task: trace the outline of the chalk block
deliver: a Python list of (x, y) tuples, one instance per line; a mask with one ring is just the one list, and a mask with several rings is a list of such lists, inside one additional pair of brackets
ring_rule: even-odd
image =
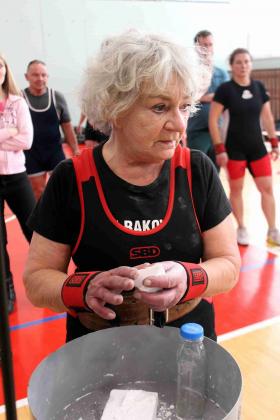
[(165, 273), (164, 266), (160, 263), (155, 263), (145, 268), (141, 269), (138, 270), (138, 275), (135, 280), (135, 287), (142, 291), (150, 293), (156, 292), (162, 289), (155, 287), (145, 287), (143, 283), (146, 278), (150, 276), (155, 276), (164, 275)]
[(101, 420), (157, 420), (158, 392), (150, 392), (142, 390), (124, 390), (112, 389), (110, 395), (103, 412)]

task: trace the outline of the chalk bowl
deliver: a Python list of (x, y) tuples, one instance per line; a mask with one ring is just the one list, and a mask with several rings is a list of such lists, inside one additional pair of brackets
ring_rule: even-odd
[[(176, 398), (176, 377), (177, 373), (176, 354), (178, 347), (181, 343), (178, 329), (171, 327), (161, 329), (148, 326), (128, 326), (108, 329), (92, 333), (68, 343), (49, 356), (40, 363), (31, 376), (28, 389), (28, 402), (34, 418), (38, 420), (100, 420), (105, 405), (112, 389), (135, 389), (158, 392), (159, 403), (157, 416), (158, 420), (176, 420), (175, 404)], [(239, 367), (233, 357), (219, 345), (213, 341), (205, 338), (205, 343), (208, 367), (207, 399), (203, 420), (236, 420), (240, 418), (242, 380)]]

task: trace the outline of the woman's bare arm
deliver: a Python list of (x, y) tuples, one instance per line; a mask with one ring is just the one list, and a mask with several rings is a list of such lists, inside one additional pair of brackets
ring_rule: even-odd
[(46, 307), (57, 312), (62, 312), (66, 310), (61, 299), (61, 289), (64, 282), (67, 277), (67, 270), (71, 255), (70, 246), (52, 241), (34, 232), (30, 246), (29, 253), (23, 277), (27, 296), (34, 305), (40, 307)]
[(236, 231), (233, 222), (232, 215), (230, 215), (218, 225), (211, 229), (203, 233), (204, 249), (203, 261), (202, 266), (206, 271), (208, 275), (208, 286), (205, 292), (204, 296), (211, 296), (229, 291), (237, 283), (241, 261), (236, 236)]

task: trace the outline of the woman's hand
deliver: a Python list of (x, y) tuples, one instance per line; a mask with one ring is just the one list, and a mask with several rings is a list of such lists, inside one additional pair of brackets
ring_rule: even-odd
[(76, 126), (75, 130), (77, 135), (81, 135), (83, 130), (83, 129), (82, 125), (78, 124), (80, 125)]
[(187, 287), (187, 275), (185, 270), (181, 264), (173, 261), (164, 261), (160, 263), (164, 266), (165, 271), (165, 275), (153, 276), (148, 277), (144, 281), (144, 286), (156, 287), (164, 289), (154, 293), (148, 293), (137, 290), (134, 294), (135, 298), (147, 304), (152, 310), (159, 312), (163, 311), (176, 305), (184, 295)]
[(228, 161), (228, 156), (226, 152), (221, 152), (223, 153), (216, 154), (216, 162), (219, 167), (224, 167), (224, 169), (227, 165)]
[(273, 161), (277, 160), (279, 157), (279, 148), (277, 147), (278, 148), (274, 147), (276, 148), (272, 148), (271, 153), (271, 157)]
[(85, 298), (87, 305), (98, 315), (102, 318), (110, 320), (115, 318), (116, 314), (113, 310), (105, 306), (106, 304), (119, 305), (123, 302), (122, 292), (132, 290), (134, 287), (134, 280), (137, 274), (138, 270), (131, 267), (123, 266), (108, 271), (104, 271), (97, 274), (89, 284)]
[(81, 153), (81, 149), (80, 151), (79, 147), (78, 147), (74, 149), (73, 152), (73, 156), (79, 156)]

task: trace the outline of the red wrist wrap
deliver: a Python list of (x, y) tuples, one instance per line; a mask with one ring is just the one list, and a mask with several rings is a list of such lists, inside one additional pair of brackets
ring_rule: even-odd
[(181, 299), (179, 303), (182, 303), (201, 296), (206, 289), (208, 284), (208, 277), (206, 271), (198, 264), (182, 262), (177, 261), (184, 267), (187, 274), (187, 289), (184, 296)]
[(223, 153), (227, 152), (226, 151), (224, 143), (218, 143), (220, 144), (215, 144), (214, 146), (215, 154), (217, 155)]
[(92, 311), (87, 305), (85, 301), (85, 297), (89, 282), (101, 271), (96, 272), (78, 272), (71, 275), (66, 279), (62, 287), (61, 293), (61, 297), (63, 302), (66, 307), (70, 309), (78, 312), (83, 311)]
[(274, 148), (278, 148), (279, 142), (278, 143), (278, 138), (270, 138), (269, 140), (271, 144), (271, 147)]

